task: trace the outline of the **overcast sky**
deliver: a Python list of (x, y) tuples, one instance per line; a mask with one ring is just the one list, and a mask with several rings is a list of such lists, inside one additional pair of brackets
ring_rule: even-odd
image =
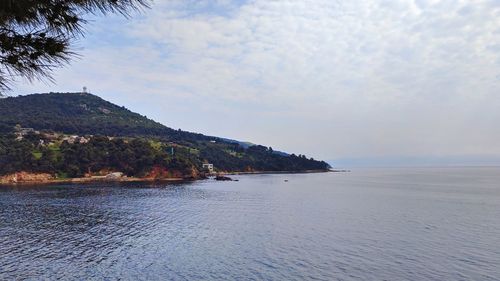
[(451, 164), (498, 164), (500, 157), (500, 0), (400, 0), (259, 0), (167, 1), (156, 0), (152, 8), (127, 20), (117, 16), (95, 19), (87, 28), (87, 37), (80, 39), (76, 47), (83, 57), (55, 72), (56, 84), (19, 84), (13, 94), (54, 91), (78, 91), (85, 85), (95, 94), (172, 127), (263, 144), (277, 149), (331, 161), (339, 166), (382, 164), (402, 165), (442, 163)]

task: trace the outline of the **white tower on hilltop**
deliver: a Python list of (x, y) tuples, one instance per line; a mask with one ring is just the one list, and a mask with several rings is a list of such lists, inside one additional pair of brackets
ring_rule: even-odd
[(83, 93), (86, 93), (84, 94), (89, 93), (87, 91), (87, 87), (85, 86), (83, 86)]

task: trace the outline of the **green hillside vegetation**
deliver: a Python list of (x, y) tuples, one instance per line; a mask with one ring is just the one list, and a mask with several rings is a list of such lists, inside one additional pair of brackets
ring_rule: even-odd
[[(309, 159), (302, 155), (297, 156), (274, 152), (271, 148), (258, 145), (246, 146), (230, 140), (172, 129), (129, 110), (106, 101), (94, 95), (82, 93), (50, 93), (0, 99), (0, 175), (22, 171), (50, 173), (63, 177), (80, 177), (91, 174), (98, 174), (104, 171), (119, 171), (134, 177), (155, 176), (168, 177), (175, 176), (196, 177), (200, 172), (203, 163), (212, 163), (218, 171), (232, 172), (241, 171), (288, 171), (325, 170), (330, 167), (326, 162)], [(34, 128), (28, 133), (20, 133), (20, 127)]]
[(192, 168), (200, 165), (199, 160), (185, 147), (175, 146), (175, 155), (170, 154), (171, 147), (163, 143), (154, 143), (142, 138), (111, 138), (100, 136), (89, 138), (89, 143), (69, 143), (65, 141), (58, 141), (49, 145), (40, 145), (40, 139), (44, 139), (43, 136), (31, 134), (19, 141), (11, 136), (0, 137), (0, 174), (7, 174), (19, 171), (41, 172), (50, 173), (67, 177), (81, 177), (87, 174), (98, 174), (102, 171), (120, 171), (129, 176), (142, 177), (150, 173), (153, 167), (168, 167), (169, 170), (178, 172), (184, 175), (189, 175), (193, 172)]
[(48, 94), (36, 94), (24, 96), (4, 98), (0, 100), (0, 133), (10, 133), (17, 124), (37, 130), (49, 130), (71, 134), (85, 134), (115, 136), (159, 136), (166, 139), (175, 140), (207, 140), (208, 138), (201, 134), (191, 133), (172, 129), (129, 110), (106, 101), (95, 95), (84, 93), (52, 93)]

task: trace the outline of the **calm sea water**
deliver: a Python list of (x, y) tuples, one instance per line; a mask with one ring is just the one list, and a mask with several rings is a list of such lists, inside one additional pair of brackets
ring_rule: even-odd
[(239, 182), (202, 181), (175, 185), (63, 185), (39, 187), (0, 187), (0, 280), (45, 279), (119, 280), (500, 280), (500, 168), (427, 168), (423, 169), (390, 169), (356, 170), (350, 173), (238, 176)]

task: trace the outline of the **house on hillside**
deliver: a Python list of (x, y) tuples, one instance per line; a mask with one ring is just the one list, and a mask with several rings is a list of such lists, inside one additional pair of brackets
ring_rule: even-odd
[(62, 141), (66, 141), (70, 144), (78, 143), (79, 136), (75, 135), (70, 135), (72, 136), (67, 136), (62, 139)]
[(40, 132), (35, 130), (32, 128), (24, 128), (19, 125), (16, 125), (14, 128), (14, 134), (16, 135), (16, 139), (19, 140), (23, 139), (23, 137), (29, 134), (40, 134)]
[(78, 141), (80, 144), (84, 144), (89, 142), (90, 139), (86, 138), (82, 136), (82, 137), (79, 138)]
[(36, 131), (32, 128), (24, 128), (19, 125), (16, 125), (14, 128), (16, 133), (18, 133), (22, 135), (26, 135), (30, 133), (34, 133), (38, 132)]
[(59, 139), (61, 135), (57, 133), (49, 132), (47, 133), (43, 133), (42, 136), (47, 139), (51, 141), (54, 141)]
[(66, 141), (71, 144), (85, 144), (89, 142), (90, 141), (90, 137), (86, 138), (84, 136), (72, 135), (70, 136), (64, 136), (66, 137), (62, 138), (62, 141)]
[(214, 165), (209, 163), (204, 163), (206, 164), (202, 164), (202, 168), (203, 170), (208, 172), (210, 173), (214, 173)]

